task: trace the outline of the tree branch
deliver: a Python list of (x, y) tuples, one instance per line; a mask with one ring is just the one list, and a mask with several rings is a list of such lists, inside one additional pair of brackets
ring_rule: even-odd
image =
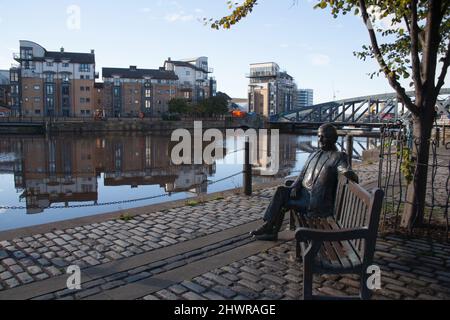
[(411, 47), (412, 67), (414, 84), (416, 88), (420, 91), (422, 91), (423, 84), (422, 79), (422, 75), (421, 64), (419, 56), (419, 32), (417, 10), (417, 0), (412, 0), (411, 5), (411, 25), (410, 27)]
[(368, 30), (374, 54), (380, 66), (387, 78), (391, 86), (398, 94), (399, 98), (412, 113), (419, 116), (419, 111), (418, 107), (414, 104), (404, 89), (397, 80), (394, 73), (390, 69), (387, 65), (382, 55), (380, 50), (375, 32), (370, 20), (367, 10), (365, 0), (359, 0), (360, 8), (363, 20)]
[(442, 59), (443, 63), (443, 65), (436, 87), (436, 95), (439, 95), (440, 91), (442, 88), (445, 82), (445, 76), (446, 78), (448, 68), (450, 64), (450, 40), (448, 44), (446, 56)]

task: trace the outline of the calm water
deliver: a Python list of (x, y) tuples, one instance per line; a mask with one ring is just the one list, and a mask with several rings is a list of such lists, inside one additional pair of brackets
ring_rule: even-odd
[[(243, 155), (241, 141), (236, 146), (233, 139), (227, 139), (224, 146), (227, 155), (212, 165), (190, 165), (176, 166), (171, 163), (170, 156), (174, 144), (169, 136), (134, 134), (127, 135), (121, 134), (100, 135), (93, 134), (84, 136), (29, 137), (3, 136), (0, 142), (0, 231), (116, 211), (175, 200), (184, 199), (202, 194), (227, 190), (242, 186), (242, 161)], [(307, 157), (317, 146), (317, 138), (306, 136), (282, 135), (280, 139), (280, 172), (273, 178), (258, 176), (254, 178), (256, 184), (298, 173)], [(214, 182), (238, 173), (235, 177), (215, 183)]]

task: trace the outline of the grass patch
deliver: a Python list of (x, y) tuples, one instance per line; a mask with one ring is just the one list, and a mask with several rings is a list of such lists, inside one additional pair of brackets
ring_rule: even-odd
[(134, 218), (131, 215), (127, 214), (121, 214), (119, 218), (119, 220), (121, 220), (127, 222), (132, 220)]
[(186, 205), (191, 207), (195, 207), (201, 204), (202, 202), (195, 200), (189, 200), (191, 201), (187, 201)]

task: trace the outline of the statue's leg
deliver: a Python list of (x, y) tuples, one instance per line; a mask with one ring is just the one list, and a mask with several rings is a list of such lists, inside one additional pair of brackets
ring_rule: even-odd
[(291, 191), (292, 189), (285, 186), (280, 186), (275, 193), (267, 209), (263, 220), (275, 226), (279, 220), (284, 218), (284, 212), (283, 208), (288, 201), (290, 197)]

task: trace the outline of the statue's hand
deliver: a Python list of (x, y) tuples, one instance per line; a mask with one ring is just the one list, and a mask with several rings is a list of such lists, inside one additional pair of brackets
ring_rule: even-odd
[(357, 174), (353, 171), (347, 171), (342, 174), (348, 179), (358, 184), (359, 184), (359, 178)]

